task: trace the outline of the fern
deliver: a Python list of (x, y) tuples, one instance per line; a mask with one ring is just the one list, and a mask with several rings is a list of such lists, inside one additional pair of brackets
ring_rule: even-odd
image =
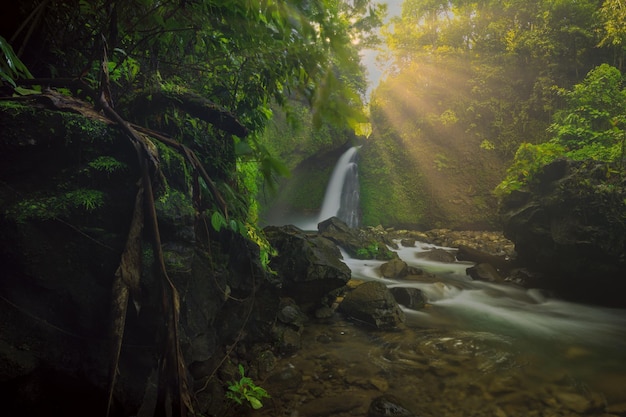
[(121, 162), (114, 158), (109, 156), (101, 156), (87, 164), (92, 168), (98, 171), (103, 172), (110, 174), (117, 171), (125, 170), (127, 167), (126, 163)]
[(81, 208), (89, 212), (101, 207), (104, 203), (104, 193), (101, 191), (89, 189), (79, 189), (66, 193), (64, 197), (70, 207)]

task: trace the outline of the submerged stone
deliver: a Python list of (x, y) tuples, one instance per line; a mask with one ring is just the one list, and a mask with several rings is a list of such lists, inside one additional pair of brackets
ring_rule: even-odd
[(400, 399), (390, 394), (385, 394), (376, 398), (372, 401), (368, 410), (367, 417), (415, 417), (417, 416), (403, 405)]

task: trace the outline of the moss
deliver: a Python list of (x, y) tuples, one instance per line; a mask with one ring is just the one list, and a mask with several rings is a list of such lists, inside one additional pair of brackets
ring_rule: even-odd
[(100, 156), (88, 163), (89, 167), (97, 171), (104, 172), (110, 174), (114, 172), (126, 170), (128, 168), (126, 164), (110, 156)]
[(52, 142), (61, 141), (67, 145), (78, 142), (89, 143), (111, 143), (120, 135), (119, 131), (115, 126), (109, 125), (100, 120), (91, 119), (75, 113), (49, 110), (13, 102), (0, 102), (0, 123), (3, 127), (3, 133), (2, 142), (6, 145), (17, 145), (23, 143), (25, 134), (29, 132), (37, 132), (41, 136), (34, 139), (38, 142)]
[(359, 176), (361, 183), (361, 193), (362, 225), (367, 226), (382, 225), (386, 227), (393, 226), (419, 227), (428, 222), (428, 214), (426, 209), (430, 195), (423, 184), (423, 179), (407, 156), (399, 147), (394, 145), (394, 140), (387, 135), (386, 139), (370, 140), (362, 147), (359, 168)]
[(186, 161), (180, 153), (166, 145), (158, 141), (154, 142), (158, 151), (161, 164), (161, 169), (169, 183), (165, 185), (168, 189), (170, 185), (181, 189), (188, 190), (191, 188), (192, 176)]
[(187, 195), (176, 189), (171, 188), (154, 202), (160, 218), (166, 219), (170, 221), (177, 222), (181, 221), (185, 222), (189, 221), (195, 217), (195, 209), (191, 200)]
[(305, 213), (311, 213), (319, 211), (323, 203), (324, 198), (327, 185), (330, 179), (336, 158), (316, 158), (302, 164), (294, 170), (290, 178), (282, 180), (279, 186), (280, 193), (273, 196), (262, 196), (258, 199), (265, 205), (261, 208), (266, 211), (274, 207), (283, 207), (290, 212)]
[(102, 207), (105, 201), (105, 195), (101, 190), (86, 189), (81, 188), (63, 192), (59, 192), (52, 194), (47, 194), (39, 193), (27, 199), (22, 200), (11, 206), (6, 208), (6, 214), (8, 218), (21, 223), (30, 219), (39, 220), (45, 220), (55, 218), (68, 218), (77, 212), (90, 213)]

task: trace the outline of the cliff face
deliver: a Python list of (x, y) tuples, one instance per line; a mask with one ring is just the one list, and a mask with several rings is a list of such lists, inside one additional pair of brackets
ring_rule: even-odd
[(535, 182), (524, 190), (512, 193), (503, 200), (501, 208), (505, 236), (514, 242), (519, 262), (542, 274), (541, 285), (577, 299), (611, 305), (624, 305), (622, 292), (615, 289), (623, 288), (626, 275), (626, 183), (623, 176), (611, 170), (609, 166), (592, 161), (578, 162), (561, 159), (546, 166)]

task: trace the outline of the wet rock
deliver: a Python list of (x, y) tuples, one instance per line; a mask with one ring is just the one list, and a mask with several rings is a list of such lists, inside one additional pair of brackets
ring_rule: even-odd
[(329, 397), (322, 397), (311, 401), (302, 405), (298, 411), (299, 415), (310, 417), (321, 417), (338, 415), (338, 414), (350, 412), (360, 407), (365, 400), (362, 396), (349, 395), (337, 395)]
[(614, 404), (608, 406), (605, 411), (612, 414), (622, 415), (626, 415), (626, 402), (622, 403)]
[[(544, 168), (536, 177), (536, 181), (527, 188), (504, 198), (501, 205), (504, 234), (514, 242), (519, 263), (535, 271), (543, 273), (541, 287), (557, 291), (563, 297), (576, 300), (614, 306), (625, 306), (624, 298), (620, 292), (614, 290), (626, 274), (626, 225), (623, 220), (623, 202), (626, 197), (626, 179), (620, 179), (607, 186), (607, 180), (611, 167), (604, 164), (558, 159)], [(593, 286), (589, 282), (593, 276)]]
[(253, 362), (255, 366), (257, 373), (260, 378), (265, 378), (274, 369), (276, 365), (277, 359), (273, 352), (269, 348), (261, 346), (255, 346), (252, 353), (253, 355)]
[(432, 261), (441, 262), (451, 263), (456, 261), (455, 255), (448, 251), (442, 249), (436, 248), (431, 249), (431, 250), (423, 252), (416, 254), (416, 257)]
[(401, 238), (400, 244), (405, 247), (415, 247), (416, 243), (416, 240), (412, 238), (403, 238), (402, 240)]
[(366, 229), (353, 229), (346, 225), (343, 221), (336, 217), (332, 217), (318, 224), (319, 235), (331, 240), (346, 251), (352, 257), (363, 259), (375, 259), (386, 260), (398, 257), (395, 252), (388, 250), (388, 247), (397, 248), (397, 244), (392, 240), (394, 239), (383, 230), (374, 229), (370, 228)]
[(460, 245), (456, 257), (458, 261), (469, 261), (477, 264), (484, 263), (492, 265), (497, 270), (503, 273), (511, 270), (515, 265), (515, 261), (511, 260), (510, 257), (501, 255), (495, 255), (464, 245)]
[(324, 237), (331, 240), (346, 250), (351, 256), (355, 256), (358, 250), (367, 246), (370, 242), (367, 241), (365, 237), (359, 230), (351, 228), (343, 221), (336, 217), (332, 217), (319, 223), (318, 228), (319, 234)]
[(315, 318), (320, 319), (326, 319), (331, 318), (334, 314), (334, 309), (330, 307), (326, 306), (323, 306), (316, 310), (314, 314)]
[(297, 305), (293, 304), (287, 304), (282, 307), (279, 311), (277, 317), (282, 323), (291, 325), (297, 329), (301, 329), (308, 317), (301, 311)]
[(566, 408), (577, 413), (584, 414), (598, 409), (601, 403), (596, 403), (593, 398), (587, 398), (579, 394), (567, 392), (558, 392), (554, 395), (562, 405)]
[(394, 328), (405, 321), (405, 317), (404, 313), (400, 308), (397, 302), (387, 287), (383, 283), (375, 281), (369, 281), (360, 285), (347, 294), (339, 306), (339, 311), (347, 316), (372, 325), (379, 329), (389, 329)]
[(400, 399), (390, 394), (384, 394), (372, 400), (367, 413), (367, 417), (416, 417), (416, 414), (411, 411), (403, 405)]
[(293, 355), (300, 349), (302, 344), (301, 339), (301, 332), (289, 327), (277, 325), (275, 331), (278, 341), (278, 349), (281, 354), (286, 355)]
[(402, 278), (408, 274), (408, 266), (405, 262), (400, 259), (393, 259), (379, 266), (379, 271), (383, 277), (392, 279), (397, 278)]
[(513, 243), (502, 235), (504, 233), (492, 231), (480, 231), (470, 230), (464, 231), (445, 229), (433, 229), (417, 235), (411, 232), (411, 235), (416, 237), (420, 241), (445, 247), (458, 248), (462, 246), (467, 246), (493, 255), (513, 257), (515, 252)]
[(272, 386), (273, 390), (280, 392), (285, 392), (294, 391), (298, 389), (302, 384), (303, 376), (302, 378), (302, 373), (290, 366), (287, 366), (271, 374), (268, 378), (268, 384)]
[(390, 291), (398, 303), (408, 308), (413, 309), (423, 309), (425, 306), (427, 300), (423, 292), (416, 288), (396, 287), (392, 287)]
[(341, 261), (342, 257), (338, 247), (330, 240), (321, 236), (307, 233), (296, 227), (290, 225), (281, 227), (273, 226), (265, 227), (265, 233), (268, 239), (278, 253), (271, 261), (270, 266), (279, 276), (281, 283), (283, 295), (294, 299), (299, 306), (306, 312), (311, 312), (323, 305), (331, 305), (335, 298), (331, 296), (332, 292), (345, 286), (350, 279), (351, 272), (347, 265)]
[(503, 282), (503, 279), (495, 268), (490, 264), (485, 263), (481, 263), (466, 269), (466, 272), (472, 279), (481, 281), (494, 282)]

